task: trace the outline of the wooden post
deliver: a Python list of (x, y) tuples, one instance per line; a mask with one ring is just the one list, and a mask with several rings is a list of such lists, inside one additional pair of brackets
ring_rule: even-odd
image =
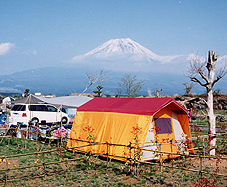
[(43, 153), (43, 164), (44, 176), (44, 180), (46, 180), (46, 176), (45, 163), (45, 155), (44, 154), (46, 153)]
[(131, 173), (132, 161), (132, 154), (131, 156), (132, 152), (132, 148), (131, 141), (129, 145), (130, 151), (130, 171)]
[(172, 170), (173, 168), (173, 156), (172, 151), (173, 153), (172, 148), (172, 140), (170, 140), (171, 146), (171, 152), (172, 164)]
[(7, 174), (8, 166), (8, 162), (5, 156), (6, 166), (7, 170), (5, 172), (5, 183), (7, 186)]
[(199, 156), (200, 160), (200, 173), (202, 179), (202, 158), (203, 157)]
[(109, 158), (108, 160), (109, 152), (109, 146), (108, 142), (106, 142), (107, 148), (107, 166), (109, 163)]
[(163, 163), (162, 158), (162, 144), (160, 144), (160, 170), (162, 173), (162, 167)]
[(137, 176), (137, 166), (136, 159), (136, 155), (135, 146), (134, 149), (134, 175)]
[(203, 143), (203, 151), (204, 161), (205, 163), (205, 148), (204, 137), (202, 137)]

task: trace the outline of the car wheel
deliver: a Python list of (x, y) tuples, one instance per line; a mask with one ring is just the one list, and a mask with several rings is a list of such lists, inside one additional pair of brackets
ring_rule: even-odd
[(61, 124), (66, 124), (68, 121), (67, 117), (63, 117), (61, 121), (63, 123)]
[(33, 118), (32, 118), (31, 122), (37, 124), (39, 121), (39, 119), (35, 117)]

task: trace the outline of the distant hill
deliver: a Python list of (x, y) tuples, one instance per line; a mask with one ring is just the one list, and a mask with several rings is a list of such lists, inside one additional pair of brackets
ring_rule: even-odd
[[(119, 94), (118, 84), (121, 80), (122, 75), (126, 73), (138, 76), (137, 77), (138, 81), (144, 80), (143, 88), (139, 94), (144, 95), (148, 95), (147, 91), (151, 90), (152, 93), (158, 89), (162, 89), (161, 95), (165, 95), (184, 94), (185, 90), (184, 89), (183, 83), (190, 82), (187, 71), (189, 64), (190, 55), (182, 55), (162, 56), (158, 55), (134, 41), (128, 38), (123, 39), (113, 39), (108, 41), (96, 48), (82, 55), (73, 57), (69, 62), (53, 67), (48, 67), (23, 71), (7, 75), (0, 76), (0, 92), (9, 93), (21, 93), (28, 88), (31, 93), (40, 92), (44, 94), (64, 95), (68, 95), (72, 93), (81, 93), (89, 82), (86, 76), (86, 72), (94, 74), (99, 73), (101, 69), (106, 71), (107, 75), (105, 81), (94, 84), (87, 92), (92, 93), (96, 88), (99, 85), (103, 86), (103, 93), (107, 95), (115, 95)], [(216, 84), (214, 89), (220, 89), (221, 92), (226, 93), (227, 91), (227, 78), (225, 77)], [(193, 93), (204, 93), (205, 89), (197, 85), (192, 90)], [(223, 60), (227, 59), (227, 56), (219, 58)], [(123, 89), (121, 94), (124, 94)]]
[(7, 96), (16, 97), (21, 96), (21, 93), (1, 93), (0, 91), (0, 95), (7, 97)]
[[(49, 67), (47, 68), (43, 68), (25, 71), (20, 72), (9, 75), (0, 76), (0, 80), (4, 79), (1, 84), (1, 88), (7, 88), (7, 90), (16, 90), (15, 94), (16, 93), (23, 93), (27, 88), (30, 89), (30, 93), (40, 92), (44, 94), (67, 95), (74, 93), (81, 93), (84, 89), (87, 84), (88, 80), (86, 76), (86, 72), (99, 73), (99, 69), (89, 69), (66, 67)], [(144, 72), (137, 72), (132, 74), (137, 76), (138, 81), (144, 80), (144, 84), (142, 89), (140, 93), (142, 95), (148, 95), (147, 91), (149, 88), (152, 92), (158, 89), (162, 88), (163, 91), (159, 94), (172, 95), (177, 93), (182, 95), (184, 92), (183, 82), (189, 79), (185, 76), (179, 75), (154, 73)], [(95, 88), (99, 85), (103, 86), (103, 93), (107, 95), (114, 95), (118, 94), (118, 82), (120, 82), (123, 72), (117, 71), (107, 71), (107, 75), (105, 81), (94, 84), (87, 92), (93, 93), (91, 92), (97, 89)], [(122, 94), (124, 94), (122, 89)]]

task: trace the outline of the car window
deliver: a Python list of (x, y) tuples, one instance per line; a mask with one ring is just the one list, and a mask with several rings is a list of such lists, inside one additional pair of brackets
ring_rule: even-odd
[(29, 105), (29, 110), (32, 111), (36, 111), (36, 105)]
[(30, 111), (48, 111), (46, 106), (44, 105), (30, 105), (29, 108)]
[(60, 108), (61, 111), (65, 113), (67, 113), (65, 108)]
[(53, 107), (54, 106), (47, 105), (47, 108), (49, 112), (57, 112), (57, 108)]
[(26, 108), (25, 105), (14, 105), (11, 110), (14, 111), (25, 111)]

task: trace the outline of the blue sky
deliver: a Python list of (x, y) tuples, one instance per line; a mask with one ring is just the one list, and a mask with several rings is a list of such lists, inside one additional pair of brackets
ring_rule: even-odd
[(227, 4), (227, 0), (130, 0), (47, 0), (39, 0), (35, 1), (31, 0), (0, 0), (0, 53), (1, 75), (26, 69), (42, 67), (65, 63), (75, 56), (83, 54), (111, 39), (122, 38), (130, 38), (159, 55), (186, 55), (192, 53), (198, 53), (206, 57), (208, 50), (213, 50), (222, 56), (227, 55), (227, 13), (226, 15)]

